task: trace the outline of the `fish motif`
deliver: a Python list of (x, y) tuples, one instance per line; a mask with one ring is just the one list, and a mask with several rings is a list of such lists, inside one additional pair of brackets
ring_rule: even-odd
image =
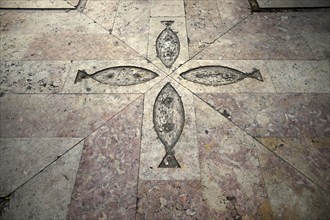
[(156, 48), (157, 56), (167, 68), (171, 67), (178, 57), (180, 52), (180, 43), (179, 39), (177, 35), (170, 27), (170, 25), (175, 21), (162, 21), (162, 23), (166, 25), (166, 28), (161, 32), (156, 40)]
[(162, 89), (159, 93), (155, 101), (154, 105), (153, 114), (153, 118), (154, 128), (163, 145), (165, 146), (166, 154), (161, 162), (158, 167), (161, 168), (179, 168), (181, 167), (174, 155), (174, 147), (178, 141), (182, 133), (185, 121), (185, 114), (183, 104), (180, 96), (172, 86), (169, 82)]
[(194, 68), (180, 74), (181, 77), (189, 81), (205, 85), (215, 86), (219, 86), (231, 84), (238, 82), (246, 78), (252, 78), (260, 81), (264, 81), (259, 70), (255, 69), (250, 73), (244, 73), (238, 70), (231, 68), (223, 66), (203, 66), (201, 67)]
[(150, 70), (144, 68), (131, 66), (118, 66), (116, 67), (112, 67), (101, 70), (96, 72), (92, 74), (88, 74), (85, 70), (78, 70), (77, 75), (75, 79), (75, 84), (87, 78), (91, 78), (99, 82), (104, 84), (108, 84), (114, 86), (127, 86), (134, 85), (146, 82), (155, 78), (159, 75)]

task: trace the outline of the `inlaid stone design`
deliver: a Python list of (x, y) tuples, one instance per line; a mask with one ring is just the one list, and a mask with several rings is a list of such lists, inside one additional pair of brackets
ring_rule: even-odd
[(258, 80), (263, 82), (263, 79), (259, 70), (255, 69), (250, 73), (244, 73), (238, 70), (229, 67), (221, 66), (203, 66), (194, 68), (180, 74), (181, 77), (187, 80), (192, 82), (210, 86), (219, 86), (231, 84), (238, 82), (246, 78), (250, 78)]
[(166, 27), (160, 34), (157, 38), (156, 41), (156, 48), (157, 56), (167, 68), (171, 67), (178, 57), (180, 52), (180, 43), (179, 39), (177, 35), (170, 27), (171, 25), (174, 21), (162, 21), (162, 23), (167, 26)]
[(88, 74), (85, 70), (78, 70), (77, 75), (75, 79), (75, 84), (87, 78), (91, 78), (99, 82), (104, 84), (108, 84), (112, 86), (127, 86), (139, 84), (146, 82), (155, 78), (159, 75), (154, 72), (145, 68), (130, 66), (118, 66), (116, 67), (112, 67), (101, 70), (96, 72), (92, 74)]
[(175, 89), (171, 85), (170, 83), (167, 83), (162, 89), (159, 93), (155, 101), (154, 105), (153, 114), (153, 118), (154, 128), (158, 136), (165, 147), (166, 153), (158, 168), (180, 168), (180, 165), (174, 156), (175, 152), (173, 149), (180, 137), (183, 130), (184, 125), (185, 121), (185, 114), (183, 104), (181, 98)]

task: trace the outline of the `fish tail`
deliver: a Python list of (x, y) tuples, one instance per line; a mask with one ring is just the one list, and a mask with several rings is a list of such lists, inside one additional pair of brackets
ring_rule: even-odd
[(247, 74), (248, 77), (259, 80), (259, 81), (263, 81), (263, 78), (260, 71), (261, 70), (255, 69), (254, 68), (252, 72)]
[(167, 153), (166, 154), (161, 162), (158, 167), (159, 168), (181, 168), (181, 167), (174, 155), (175, 154), (171, 154)]
[(78, 70), (74, 83), (75, 84), (78, 82), (82, 81), (81, 80), (86, 78), (90, 76), (89, 75), (85, 70)]

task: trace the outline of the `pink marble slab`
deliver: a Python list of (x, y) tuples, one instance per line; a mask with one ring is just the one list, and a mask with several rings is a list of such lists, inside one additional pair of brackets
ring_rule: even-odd
[(141, 97), (107, 123), (85, 139), (85, 143), (75, 184), (69, 209), (68, 219), (134, 219), (136, 209), (137, 187), (139, 164), (140, 141), (141, 133), (143, 98)]

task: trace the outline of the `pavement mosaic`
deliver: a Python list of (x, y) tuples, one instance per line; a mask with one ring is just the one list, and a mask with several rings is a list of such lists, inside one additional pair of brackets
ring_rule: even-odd
[[(106, 0), (43, 0), (0, 0), (0, 213), (0, 219), (78, 219), (252, 219), (330, 219), (330, 74), (330, 9), (314, 6), (310, 9), (296, 10), (272, 10), (257, 12), (250, 8), (257, 1), (245, 0)], [(271, 8), (295, 6), (296, 0), (272, 1), (257, 0), (260, 5)], [(312, 3), (324, 7), (325, 1), (319, 0)]]

